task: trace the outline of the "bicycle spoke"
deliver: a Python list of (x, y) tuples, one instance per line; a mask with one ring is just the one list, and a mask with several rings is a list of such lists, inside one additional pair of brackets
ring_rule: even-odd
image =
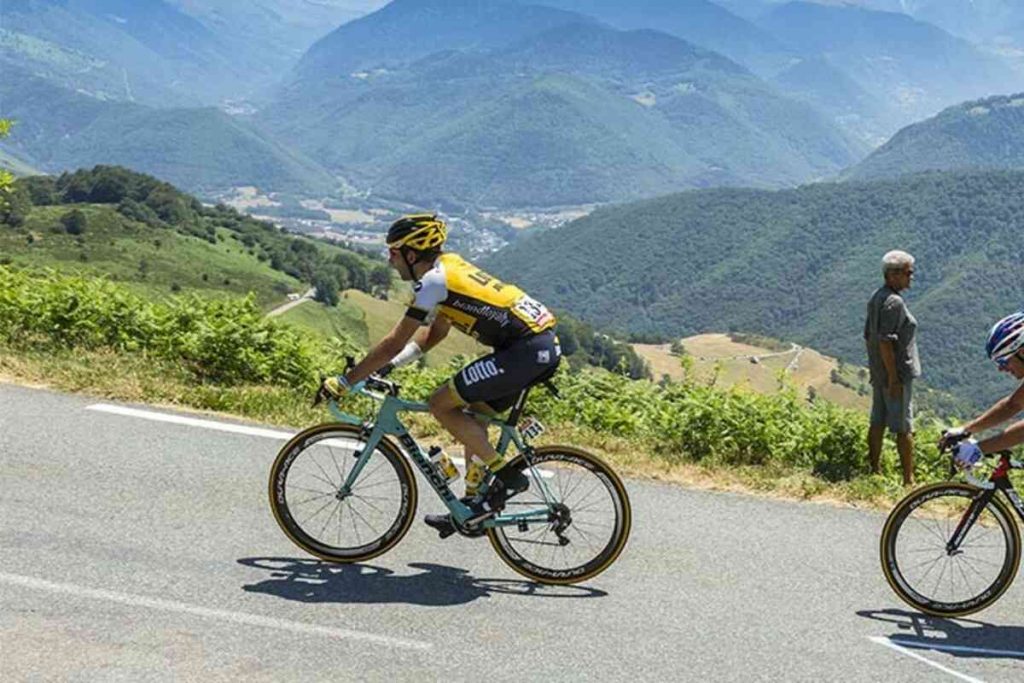
[(382, 510), (373, 504), (369, 502), (367, 498), (354, 494), (353, 493), (353, 497), (362, 502), (366, 505), (371, 508), (379, 514), (386, 514)]
[(308, 473), (304, 475), (313, 479), (321, 482), (329, 486), (331, 489), (336, 490), (340, 489), (340, 486), (335, 485), (332, 481), (323, 478), (311, 473)]
[[(331, 519), (334, 515), (334, 509), (328, 515), (321, 530), (319, 535), (322, 535), (324, 531), (327, 527)], [(336, 500), (337, 504), (336, 508), (341, 506), (341, 502)]]
[(332, 501), (329, 501), (319, 508), (310, 516), (305, 519), (304, 522), (308, 522), (313, 520), (322, 511), (330, 505)]
[(336, 485), (330, 478), (330, 477), (317, 460), (314, 454), (310, 453), (310, 458), (320, 471), (323, 476), (325, 481), (335, 488), (340, 488), (340, 483)]
[(325, 497), (334, 497), (335, 493), (323, 493), (312, 497), (296, 501), (290, 504), (295, 506), (299, 506), (319, 500)]
[(948, 536), (944, 536), (941, 529), (936, 529), (934, 530), (922, 520), (915, 518), (911, 518), (911, 519), (939, 541), (942, 546), (944, 547), (947, 541)]

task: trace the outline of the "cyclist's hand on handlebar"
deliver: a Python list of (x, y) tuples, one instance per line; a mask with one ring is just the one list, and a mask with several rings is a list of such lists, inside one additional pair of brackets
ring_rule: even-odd
[(350, 384), (342, 375), (326, 377), (322, 382), (320, 388), (320, 396), (329, 399), (338, 400), (345, 396), (351, 388)]
[(971, 433), (963, 427), (957, 427), (946, 430), (944, 430), (938, 444), (939, 451), (946, 451), (958, 443), (971, 436)]

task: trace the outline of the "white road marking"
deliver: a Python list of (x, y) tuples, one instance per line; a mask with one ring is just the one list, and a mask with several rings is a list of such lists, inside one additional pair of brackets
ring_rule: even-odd
[[(88, 406), (85, 409), (100, 412), (187, 426), (285, 441), (291, 439), (296, 433), (215, 421), (172, 414), (156, 412), (110, 404), (99, 403)], [(456, 464), (465, 467), (465, 461), (462, 457), (452, 456), (451, 460)], [(541, 476), (546, 479), (555, 476), (550, 471), (540, 470)], [(330, 439), (322, 443), (330, 443)]]
[(906, 655), (944, 672), (957, 678), (972, 683), (985, 683), (982, 680), (960, 673), (941, 664), (934, 662), (907, 648), (897, 644), (888, 638), (875, 636), (867, 638), (872, 642), (889, 648)]
[(85, 409), (137, 418), (233, 433), (249, 435), (280, 440), (288, 440), (295, 434), (290, 432), (234, 424), (138, 409), (108, 404), (93, 404)]
[(37, 578), (0, 572), (0, 583), (53, 593), (65, 594), (80, 598), (110, 602), (131, 606), (185, 614), (232, 623), (270, 628), (307, 635), (322, 636), (342, 640), (356, 640), (391, 647), (418, 650), (431, 650), (433, 645), (426, 642), (408, 640), (353, 630), (333, 628), (240, 612), (207, 608), (174, 601), (127, 594), (105, 590), (87, 588), (70, 584), (52, 582)]
[(936, 650), (957, 653), (979, 654), (990, 656), (1002, 656), (1009, 657), (1024, 658), (1024, 651), (1016, 651), (1000, 650), (963, 646), (936, 644), (889, 639), (894, 643), (907, 648)]

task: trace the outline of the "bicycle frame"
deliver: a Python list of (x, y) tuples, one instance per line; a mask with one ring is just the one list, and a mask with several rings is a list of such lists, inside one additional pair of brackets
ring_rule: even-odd
[[(388, 434), (397, 437), (404, 455), (414, 463), (446, 506), (460, 527), (473, 515), (470, 508), (459, 500), (398, 417), (399, 412), (430, 412), (426, 403), (400, 399), (389, 394), (379, 394), (366, 390), (360, 382), (351, 390), (352, 394), (363, 395), (381, 403), (375, 423), (366, 423), (355, 416), (343, 412), (334, 400), (328, 402), (329, 410), (339, 422), (361, 426), (365, 432), (366, 444), (343, 484), (340, 494), (348, 493), (383, 437)], [(473, 416), (498, 426), (502, 432), (495, 450), (503, 457), (510, 444), (515, 444), (517, 451), (525, 456), (534, 481), (539, 487), (546, 506), (517, 513), (503, 513), (482, 521), (479, 527), (488, 528), (533, 522), (550, 522), (553, 499), (542, 478), (527, 456), (533, 450), (515, 427), (500, 419), (480, 413), (472, 413)]]
[(1001, 491), (1024, 522), (1024, 501), (1015, 489), (1008, 476), (1010, 471), (1024, 469), (1024, 463), (1013, 460), (1005, 453), (1001, 453), (1000, 461), (987, 482), (981, 482), (969, 477), (972, 483), (978, 486), (981, 490), (980, 494), (976, 496), (962, 518), (946, 546), (947, 553), (956, 553), (967, 534), (991, 500), (995, 496)]

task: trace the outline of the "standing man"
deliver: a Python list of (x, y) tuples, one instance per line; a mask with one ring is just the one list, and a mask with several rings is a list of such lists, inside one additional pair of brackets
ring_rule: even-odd
[(921, 372), (916, 342), (917, 323), (900, 293), (910, 287), (914, 273), (915, 258), (904, 251), (894, 250), (885, 254), (882, 260), (884, 283), (869, 300), (864, 328), (864, 337), (867, 349), (871, 382), (873, 386), (873, 397), (868, 442), (871, 473), (880, 474), (880, 457), (884, 432), (887, 426), (895, 434), (903, 473), (903, 485), (913, 485), (913, 441), (912, 382)]

